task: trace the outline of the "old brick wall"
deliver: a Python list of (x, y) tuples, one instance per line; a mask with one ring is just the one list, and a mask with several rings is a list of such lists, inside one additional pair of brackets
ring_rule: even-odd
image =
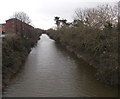
[(15, 33), (16, 32), (15, 29), (14, 19), (10, 19), (6, 21), (6, 27), (5, 30), (6, 28), (6, 33)]
[(33, 33), (34, 29), (34, 27), (32, 27), (32, 26), (22, 22), (19, 20), (15, 18), (11, 19), (10, 19), (6, 21), (6, 27), (5, 28), (7, 33), (11, 33), (22, 34), (23, 33), (25, 35), (31, 35), (29, 34)]

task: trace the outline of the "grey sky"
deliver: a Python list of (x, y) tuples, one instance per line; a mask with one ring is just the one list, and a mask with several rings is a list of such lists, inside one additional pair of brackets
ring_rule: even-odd
[(77, 8), (85, 8), (94, 7), (101, 4), (106, 3), (111, 3), (111, 4), (120, 0), (1, 0), (0, 11), (0, 23), (3, 23), (12, 16), (14, 12), (22, 11), (28, 14), (28, 15), (32, 21), (32, 24), (37, 28), (47, 29), (55, 26), (54, 17), (57, 16), (61, 16), (59, 17), (69, 20), (67, 21), (71, 21), (73, 20), (74, 12)]

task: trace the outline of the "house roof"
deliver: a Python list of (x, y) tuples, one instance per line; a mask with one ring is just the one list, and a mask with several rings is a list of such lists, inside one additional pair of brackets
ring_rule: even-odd
[[(13, 18), (6, 20), (6, 23), (8, 21), (17, 20), (22, 22), (22, 21), (16, 18)], [(23, 23), (28, 25), (29, 26), (34, 28), (34, 27), (24, 22)]]
[(16, 20), (14, 19), (19, 20), (17, 18), (13, 18), (6, 20), (7, 23), (7, 21)]

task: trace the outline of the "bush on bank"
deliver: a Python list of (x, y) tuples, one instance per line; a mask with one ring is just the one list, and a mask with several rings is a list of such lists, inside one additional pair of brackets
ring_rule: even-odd
[[(97, 70), (96, 76), (98, 77), (96, 78), (103, 82), (110, 85), (118, 85), (119, 81), (118, 80), (120, 76), (119, 77), (120, 68), (119, 70), (118, 59), (118, 39), (119, 25), (117, 22), (117, 13), (115, 12), (116, 10), (117, 9), (108, 5), (107, 5), (105, 6), (99, 6), (98, 8), (88, 9), (83, 11), (83, 13), (80, 9), (77, 13), (77, 17), (79, 17), (72, 22), (73, 25), (71, 26), (67, 26), (66, 24), (62, 24), (62, 25), (57, 27), (57, 29), (51, 29), (47, 30), (48, 35), (57, 42), (66, 47), (72, 49), (72, 52), (76, 54), (78, 56), (80, 56), (81, 52), (84, 56), (84, 54), (91, 57), (89, 58), (91, 59), (87, 59), (88, 57), (85, 58), (90, 61), (89, 62), (90, 64), (92, 60), (94, 62), (94, 66)], [(115, 19), (116, 17), (116, 20), (113, 19)], [(75, 24), (73, 23), (76, 22)]]
[(2, 80), (3, 88), (9, 83), (12, 77), (14, 77), (15, 74), (19, 71), (22, 66), (23, 68), (23, 65), (27, 57), (27, 56), (31, 50), (32, 46), (33, 48), (34, 46), (37, 42), (39, 38), (40, 34), (41, 36), (40, 30), (39, 32), (35, 31), (37, 32), (30, 35), (22, 37), (21, 35), (17, 35), (9, 36), (4, 39), (3, 38), (2, 45)]
[(112, 28), (111, 30), (107, 28), (103, 29), (105, 30), (100, 30), (95, 28), (91, 28), (86, 26), (79, 26), (81, 27), (71, 28), (63, 28), (65, 27), (58, 29), (60, 30), (53, 30), (51, 29), (47, 31), (49, 36), (53, 39), (55, 40), (64, 46), (72, 48), (74, 53), (77, 52), (77, 54), (81, 53), (81, 52), (88, 55), (89, 56), (91, 56), (90, 60), (94, 61), (98, 72), (97, 71), (97, 75), (96, 73), (98, 79), (108, 84), (113, 85), (117, 85), (118, 83), (118, 33), (117, 28)]

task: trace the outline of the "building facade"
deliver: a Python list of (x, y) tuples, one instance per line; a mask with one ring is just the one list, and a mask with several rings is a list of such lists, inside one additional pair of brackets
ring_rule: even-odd
[(32, 27), (32, 26), (20, 21), (21, 20), (19, 20), (15, 18), (11, 18), (13, 19), (6, 20), (6, 26), (5, 27), (6, 33), (10, 33), (23, 34), (27, 34), (25, 35), (30, 34), (34, 32), (34, 27)]

